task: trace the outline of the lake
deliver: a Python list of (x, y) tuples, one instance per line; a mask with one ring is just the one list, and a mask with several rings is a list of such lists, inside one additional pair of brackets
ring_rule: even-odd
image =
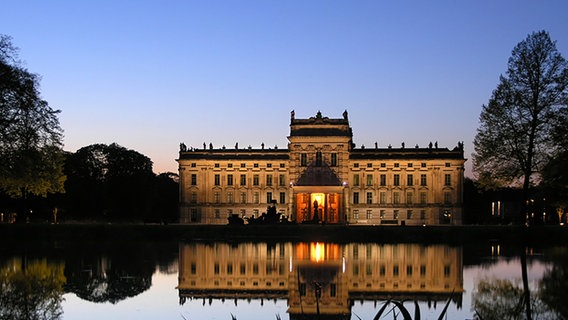
[(568, 250), (566, 243), (518, 245), (497, 239), (486, 239), (464, 243), (444, 242), (381, 241), (324, 240), (280, 237), (259, 239), (222, 237), (217, 239), (190, 237), (181, 232), (135, 233), (113, 229), (112, 236), (85, 228), (59, 234), (34, 231), (21, 236), (3, 236), (0, 246), (0, 319), (280, 319), (373, 319), (387, 302), (382, 319), (402, 319), (406, 310), (414, 320), (417, 308), (421, 319), (437, 319), (444, 312), (447, 319), (473, 319), (477, 310), (484, 318), (523, 317), (525, 309), (520, 303), (523, 292), (522, 259), (526, 258), (527, 277), (535, 319), (560, 319), (567, 316)]

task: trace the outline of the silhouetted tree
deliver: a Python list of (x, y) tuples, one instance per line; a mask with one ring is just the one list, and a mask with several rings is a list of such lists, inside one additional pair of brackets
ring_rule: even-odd
[(12, 44), (9, 36), (0, 35), (0, 188), (9, 195), (13, 197), (26, 198), (29, 194), (45, 196), (49, 193), (55, 193), (64, 192), (64, 185), (65, 177), (63, 173), (62, 132), (57, 115), (61, 111), (52, 109), (47, 102), (40, 97), (39, 86), (39, 76), (31, 73), (20, 65), (17, 56), (17, 50)]
[(115, 143), (110, 145), (96, 144), (81, 148), (76, 153), (68, 155), (65, 168), (68, 179), (66, 186), (68, 193), (68, 207), (76, 216), (86, 212), (90, 215), (98, 215), (103, 214), (110, 219), (141, 218), (147, 215), (151, 207), (154, 174), (152, 170), (152, 163), (149, 158), (133, 150), (127, 149)]
[[(568, 67), (567, 63), (558, 50), (546, 31), (540, 31), (528, 35), (526, 39), (516, 45), (509, 60), (506, 75), (502, 76), (487, 105), (483, 105), (480, 117), (480, 124), (474, 142), (475, 151), (473, 155), (474, 169), (479, 176), (479, 181), (486, 186), (496, 186), (510, 185), (516, 182), (522, 182), (524, 203), (529, 199), (529, 188), (535, 173), (540, 173), (549, 158), (558, 151), (558, 144), (552, 136), (558, 114), (567, 108)], [(522, 223), (526, 213), (522, 212), (517, 220)]]
[(149, 220), (160, 221), (165, 223), (178, 221), (179, 180), (179, 176), (177, 174), (170, 172), (165, 172), (157, 175), (154, 180), (152, 209), (148, 216)]

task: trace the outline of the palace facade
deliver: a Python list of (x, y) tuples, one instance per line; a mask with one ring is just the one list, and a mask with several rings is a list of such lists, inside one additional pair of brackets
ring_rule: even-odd
[(376, 142), (373, 148), (355, 147), (347, 112), (340, 118), (323, 117), (320, 112), (307, 119), (296, 119), (293, 110), (291, 114), (288, 149), (265, 148), (263, 143), (260, 149), (235, 147), (230, 149), (224, 147), (216, 149), (203, 145), (203, 149), (187, 148), (184, 144), (180, 145), (179, 159), (180, 195), (180, 223), (227, 224), (229, 216), (258, 217), (267, 211), (267, 207), (275, 203), (280, 214), (289, 220), (298, 222), (375, 225), (437, 225), (462, 223), (463, 182), (464, 178), (464, 156), (463, 143), (450, 150), (431, 143), (426, 147), (393, 147), (379, 148)]

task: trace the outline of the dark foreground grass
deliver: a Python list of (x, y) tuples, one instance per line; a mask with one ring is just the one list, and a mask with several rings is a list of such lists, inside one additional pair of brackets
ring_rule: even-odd
[(154, 240), (181, 241), (203, 240), (208, 241), (222, 240), (227, 241), (323, 241), (341, 243), (351, 242), (406, 243), (427, 243), (472, 244), (494, 241), (505, 243), (544, 244), (568, 244), (568, 228), (559, 226), (536, 226), (532, 227), (512, 226), (358, 226), (332, 225), (246, 225), (242, 226), (220, 225), (182, 225), (176, 224), (164, 225), (116, 224), (0, 224), (0, 240), (4, 243), (38, 240), (116, 241), (150, 241)]

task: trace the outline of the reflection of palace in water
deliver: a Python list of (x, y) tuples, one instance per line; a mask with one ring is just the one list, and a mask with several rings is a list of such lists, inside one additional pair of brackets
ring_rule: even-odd
[(460, 308), (463, 289), (462, 248), (441, 245), (395, 244), (381, 244), (279, 243), (272, 245), (264, 243), (242, 243), (238, 244), (216, 243), (180, 243), (179, 290), (180, 302), (184, 303), (188, 299), (287, 299), (290, 319), (294, 319), (296, 315), (324, 314), (333, 315), (350, 315), (353, 301), (364, 300), (409, 299), (423, 301), (447, 300), (453, 293), (453, 300)]

